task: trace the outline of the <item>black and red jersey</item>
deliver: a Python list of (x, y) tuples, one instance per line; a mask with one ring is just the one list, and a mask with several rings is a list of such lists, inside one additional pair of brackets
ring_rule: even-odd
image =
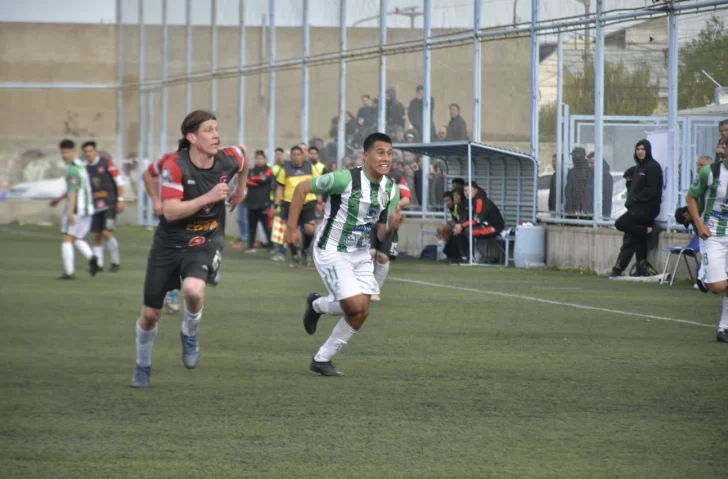
[(272, 168), (266, 165), (260, 167), (256, 166), (249, 169), (247, 183), (247, 194), (245, 200), (245, 206), (250, 209), (265, 209), (271, 204), (271, 192), (274, 178)]
[[(220, 183), (229, 183), (243, 169), (244, 159), (241, 149), (234, 147), (221, 150), (215, 155), (212, 167), (205, 169), (198, 168), (191, 162), (188, 149), (169, 155), (164, 155), (166, 159), (161, 166), (162, 191), (160, 200), (178, 199), (184, 201), (192, 200), (207, 193)], [(189, 217), (171, 222), (162, 217), (155, 233), (155, 242), (164, 247), (180, 248), (211, 244), (217, 248), (224, 248), (224, 234), (226, 209), (224, 200), (207, 205)]]
[(111, 158), (101, 157), (97, 157), (94, 162), (86, 164), (86, 168), (92, 188), (93, 204), (96, 212), (103, 211), (116, 206), (118, 196), (117, 189), (118, 186), (123, 186), (123, 181), (119, 171)]
[(391, 169), (388, 175), (393, 182), (398, 185), (400, 192), (400, 198), (407, 198), (411, 200), (411, 192), (406, 182), (405, 175), (401, 170), (395, 169)]

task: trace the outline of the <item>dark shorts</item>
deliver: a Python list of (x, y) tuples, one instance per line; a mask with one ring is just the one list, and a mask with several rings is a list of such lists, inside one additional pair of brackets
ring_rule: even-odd
[[(316, 212), (315, 208), (316, 202), (312, 200), (311, 202), (304, 204), (300, 214), (298, 222), (299, 226), (303, 226), (307, 224), (315, 225), (316, 216)], [(282, 220), (287, 221), (290, 207), (290, 203), (284, 203), (281, 209), (280, 216)]]
[(396, 231), (384, 241), (380, 241), (377, 235), (377, 224), (371, 231), (370, 241), (371, 243), (370, 249), (387, 256), (391, 259), (397, 258), (398, 253), (398, 231)]
[(204, 245), (188, 248), (166, 248), (153, 244), (149, 253), (144, 286), (144, 306), (156, 309), (161, 309), (167, 292), (172, 290), (179, 289), (184, 279), (188, 277), (199, 278), (215, 286), (221, 259), (221, 251), (213, 246)]
[(110, 207), (105, 210), (95, 213), (92, 218), (91, 231), (93, 233), (97, 233), (105, 231), (115, 231), (115, 218), (116, 216), (115, 207)]

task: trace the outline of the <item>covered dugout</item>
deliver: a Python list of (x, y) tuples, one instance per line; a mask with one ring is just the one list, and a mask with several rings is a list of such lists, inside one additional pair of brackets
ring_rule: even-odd
[[(439, 142), (435, 143), (395, 143), (392, 148), (432, 158), (441, 158), (445, 163), (447, 168), (445, 182), (448, 189), (452, 179), (460, 177), (468, 181), (475, 180), (500, 210), (505, 222), (505, 229), (514, 227), (523, 222), (535, 223), (537, 214), (537, 189), (538, 165), (534, 158), (525, 154), (474, 142)], [(509, 260), (509, 241), (506, 239), (506, 266)], [(471, 240), (470, 264), (474, 264)]]

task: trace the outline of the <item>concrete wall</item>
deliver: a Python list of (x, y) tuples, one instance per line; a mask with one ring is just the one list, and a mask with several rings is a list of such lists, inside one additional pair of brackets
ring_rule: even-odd
[[(115, 83), (117, 78), (116, 25), (35, 24), (3, 23), (0, 33), (0, 81)], [(26, 150), (34, 149), (53, 156), (59, 139), (67, 136), (81, 141), (94, 137), (103, 149), (116, 155), (116, 93), (112, 91), (6, 90), (0, 90), (0, 101), (6, 114), (0, 118), (0, 162), (12, 162)], [(530, 60), (528, 38), (484, 43), (483, 48), (482, 126), (484, 140), (498, 144), (528, 144)], [(472, 128), (472, 46), (433, 50), (432, 55), (432, 92), (435, 99), (435, 124), (440, 125), (448, 123), (447, 104), (454, 102), (461, 106), (463, 117)], [(338, 113), (338, 64), (310, 68), (310, 134), (327, 139), (331, 118)], [(277, 73), (276, 143), (286, 147), (300, 139), (300, 69)], [(267, 145), (267, 75), (247, 76), (245, 95), (246, 113), (246, 144), (255, 149)], [(422, 52), (388, 56), (388, 85), (397, 89), (399, 98), (406, 107), (413, 96), (416, 85), (422, 83)], [(349, 62), (347, 69), (347, 109), (355, 114), (360, 105), (360, 95), (366, 93), (376, 97), (378, 90), (378, 59)], [(233, 143), (237, 137), (238, 78), (218, 80), (218, 113), (224, 143)], [(128, 90), (124, 96), (125, 157), (137, 156), (137, 90)], [(184, 84), (169, 87), (169, 124), (166, 150), (174, 147), (184, 110)], [(125, 59), (123, 66), (125, 83), (138, 80), (138, 28), (132, 25), (123, 28)], [(146, 27), (146, 79), (158, 79), (161, 74), (161, 27)], [(238, 62), (238, 28), (219, 27), (218, 67), (235, 66)], [(169, 75), (184, 75), (185, 50), (184, 26), (169, 27)], [(210, 31), (209, 27), (193, 27), (193, 72), (209, 71)], [(276, 53), (280, 59), (301, 56), (301, 28), (277, 28)], [(338, 50), (338, 28), (311, 28), (311, 55), (317, 55)], [(250, 27), (247, 32), (246, 63), (255, 65), (267, 61), (259, 27)], [(350, 48), (378, 43), (378, 31), (373, 29), (350, 29), (347, 41)], [(193, 83), (193, 108), (210, 108), (209, 82)], [(387, 35), (390, 42), (421, 38), (421, 30), (391, 29)], [(154, 123), (155, 145), (159, 145), (159, 113), (157, 109)]]

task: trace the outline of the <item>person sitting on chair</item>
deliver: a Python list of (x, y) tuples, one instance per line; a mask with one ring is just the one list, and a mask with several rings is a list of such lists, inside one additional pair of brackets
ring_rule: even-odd
[(486, 192), (479, 187), (474, 180), (464, 186), (464, 195), (466, 199), (467, 208), (472, 209), (472, 221), (470, 218), (470, 213), (465, 214), (460, 217), (460, 222), (454, 226), (452, 233), (455, 237), (462, 234), (463, 239), (461, 243), (466, 247), (463, 251), (467, 257), (468, 247), (467, 239), (471, 229), (473, 238), (482, 239), (488, 239), (497, 237), (504, 228), (504, 220), (498, 208), (487, 196)]

